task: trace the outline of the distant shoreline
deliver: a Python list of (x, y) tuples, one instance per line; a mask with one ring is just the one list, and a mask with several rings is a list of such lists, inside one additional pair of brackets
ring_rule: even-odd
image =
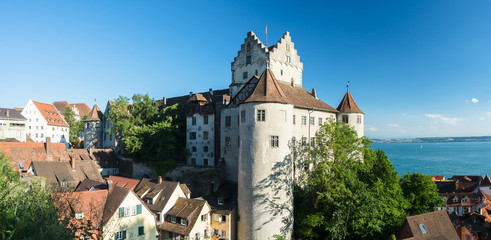
[(456, 142), (491, 142), (491, 136), (480, 136), (476, 137), (432, 137), (416, 138), (412, 138), (390, 139), (369, 139), (371, 140), (375, 143), (435, 143)]

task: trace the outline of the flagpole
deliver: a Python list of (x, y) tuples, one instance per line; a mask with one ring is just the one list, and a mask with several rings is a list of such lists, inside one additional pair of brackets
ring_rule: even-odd
[(267, 41), (267, 23), (266, 26), (265, 32), (266, 36), (266, 48), (268, 46)]

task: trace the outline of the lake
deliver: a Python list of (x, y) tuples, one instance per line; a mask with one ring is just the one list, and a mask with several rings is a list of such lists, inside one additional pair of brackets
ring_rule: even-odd
[(443, 143), (373, 143), (372, 146), (375, 149), (380, 149), (384, 150), (386, 154), (401, 177), (407, 172), (417, 172), (429, 175), (442, 175), (449, 178), (455, 175), (480, 175), (491, 174), (491, 142), (447, 142)]

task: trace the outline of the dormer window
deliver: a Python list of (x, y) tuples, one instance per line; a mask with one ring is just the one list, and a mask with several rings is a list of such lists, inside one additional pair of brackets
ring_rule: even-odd
[(75, 218), (78, 220), (82, 220), (84, 217), (84, 213), (83, 212), (79, 212), (75, 214)]
[(467, 196), (466, 195), (463, 199), (462, 198), (463, 202), (467, 202), (468, 200)]
[(459, 201), (458, 197), (454, 197), (453, 200), (454, 204), (455, 203)]
[(181, 225), (186, 226), (188, 225), (188, 221), (186, 219), (182, 218), (181, 221)]
[(149, 204), (153, 204), (153, 199), (149, 198), (147, 200), (148, 205)]
[(217, 201), (218, 206), (219, 205), (223, 205), (224, 203), (224, 199), (222, 198), (218, 198)]
[(176, 223), (176, 217), (175, 216), (171, 216), (171, 223)]
[(67, 182), (65, 181), (61, 181), (63, 182), (60, 182), (61, 187), (67, 187)]

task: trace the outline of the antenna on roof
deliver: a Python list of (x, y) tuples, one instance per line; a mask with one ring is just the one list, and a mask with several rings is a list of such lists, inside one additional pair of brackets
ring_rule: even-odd
[(349, 82), (351, 81), (347, 81), (347, 92), (349, 92)]
[(265, 44), (266, 42), (266, 48), (268, 46), (267, 41), (267, 23), (266, 26), (265, 31), (266, 39)]

